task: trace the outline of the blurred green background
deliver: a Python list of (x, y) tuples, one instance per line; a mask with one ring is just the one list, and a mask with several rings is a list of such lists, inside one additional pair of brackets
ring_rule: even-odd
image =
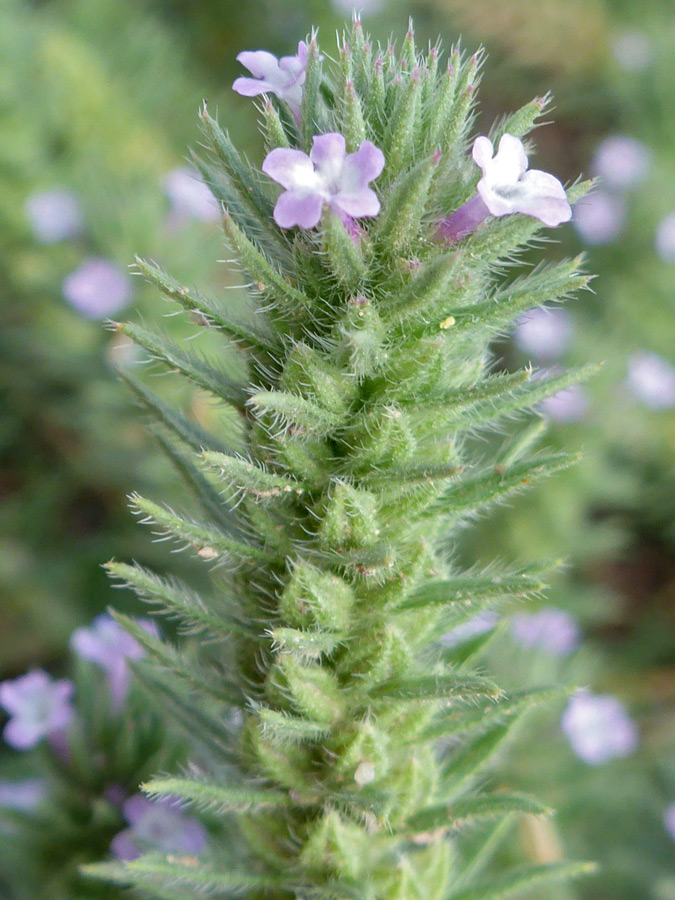
[[(457, 553), (466, 561), (556, 562), (546, 603), (573, 615), (584, 635), (579, 650), (565, 658), (536, 649), (524, 654), (507, 632), (492, 643), (488, 660), (513, 687), (560, 681), (619, 697), (639, 727), (639, 748), (628, 757), (593, 766), (576, 758), (559, 727), (560, 707), (536, 722), (505, 761), (503, 779), (536, 790), (560, 811), (554, 826), (524, 827), (521, 839), (533, 859), (543, 861), (561, 854), (598, 859), (601, 871), (572, 894), (598, 900), (675, 898), (675, 839), (663, 824), (666, 810), (675, 800), (675, 331), (675, 9), (669, 0), (371, 0), (360, 5), (366, 28), (383, 43), (413, 16), (419, 43), (441, 36), (446, 49), (460, 37), (470, 53), (482, 44), (488, 52), (476, 133), (484, 133), (495, 118), (552, 90), (555, 123), (536, 131), (534, 164), (570, 183), (582, 173), (600, 176), (599, 187), (572, 224), (551, 234), (543, 252), (550, 257), (585, 252), (593, 290), (568, 302), (564, 316), (533, 317), (495, 346), (495, 365), (567, 366), (603, 360), (602, 373), (581, 390), (542, 411), (553, 423), (546, 442), (583, 451), (583, 462), (468, 532)], [(249, 102), (231, 92), (239, 50), (263, 48), (289, 55), (313, 25), (319, 27), (326, 49), (351, 8), (340, 0), (133, 0), (2, 0), (0, 15), (0, 678), (13, 677), (38, 664), (60, 673), (71, 631), (113, 603), (131, 608), (131, 599), (112, 591), (100, 565), (111, 557), (134, 560), (177, 573), (189, 563), (149, 538), (126, 511), (126, 495), (134, 489), (170, 500), (180, 497), (182, 479), (156, 446), (114, 369), (134, 364), (132, 352), (103, 322), (117, 311), (133, 319), (163, 320), (166, 329), (191, 337), (162, 299), (128, 269), (136, 253), (162, 263), (178, 279), (219, 290), (233, 287), (213, 210), (185, 171), (189, 146), (199, 144), (196, 111), (204, 97), (241, 146), (258, 162), (261, 151)], [(198, 394), (180, 398), (203, 423), (217, 414)], [(143, 367), (135, 371), (159, 393), (175, 390)], [(110, 307), (93, 305), (110, 290)]]

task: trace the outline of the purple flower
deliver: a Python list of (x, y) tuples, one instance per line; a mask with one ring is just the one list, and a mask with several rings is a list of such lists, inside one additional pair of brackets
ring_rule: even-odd
[(584, 389), (578, 385), (574, 385), (548, 398), (544, 399), (538, 404), (539, 408), (552, 420), (563, 423), (567, 423), (581, 421), (586, 414), (589, 404), (587, 395)]
[(319, 222), (324, 205), (328, 205), (345, 220), (377, 215), (381, 206), (376, 193), (368, 187), (369, 182), (377, 178), (383, 170), (385, 162), (383, 153), (369, 141), (363, 141), (356, 153), (346, 154), (345, 138), (336, 132), (313, 137), (313, 147), (308, 155), (299, 150), (279, 148), (269, 153), (262, 165), (263, 172), (286, 189), (279, 197), (274, 210), (274, 219), (280, 228), (290, 228), (296, 225), (307, 229), (315, 227)]
[(656, 250), (660, 258), (667, 263), (675, 263), (675, 211), (664, 218), (660, 223), (657, 229), (655, 241)]
[(209, 188), (203, 181), (198, 172), (186, 167), (179, 167), (169, 171), (164, 180), (164, 187), (173, 207), (174, 212), (182, 216), (190, 217), (203, 222), (213, 222), (219, 220), (220, 210), (218, 202)]
[(521, 317), (516, 324), (514, 334), (514, 342), (519, 349), (541, 359), (552, 359), (561, 355), (566, 350), (571, 336), (572, 328), (569, 314), (563, 309), (550, 309), (539, 307), (531, 310)]
[(451, 648), (458, 646), (473, 638), (492, 630), (500, 619), (495, 611), (484, 611), (474, 616), (470, 619), (457, 626), (442, 636), (440, 642), (443, 646)]
[(587, 691), (579, 691), (571, 697), (562, 717), (561, 726), (576, 755), (584, 761), (592, 765), (602, 764), (610, 759), (630, 755), (636, 748), (638, 740), (637, 728), (618, 699), (609, 695), (597, 695)]
[(671, 837), (675, 840), (675, 803), (671, 803), (666, 810), (663, 818), (665, 827)]
[(308, 47), (304, 41), (299, 41), (297, 55), (278, 58), (266, 51), (244, 51), (239, 53), (236, 58), (254, 77), (238, 77), (233, 84), (233, 90), (243, 96), (251, 97), (270, 92), (287, 103), (297, 120), (299, 116), (305, 73), (308, 57)]
[(618, 238), (623, 228), (626, 216), (626, 209), (623, 200), (609, 193), (602, 191), (595, 191), (579, 201), (575, 208), (573, 223), (581, 238), (589, 245), (598, 246), (610, 244)]
[(504, 134), (500, 140), (498, 152), (494, 154), (493, 143), (485, 136), (475, 139), (472, 154), (474, 160), (484, 173), (477, 186), (478, 192), (493, 216), (501, 216), (518, 212), (537, 218), (551, 228), (569, 220), (572, 214), (564, 188), (559, 180), (548, 173), (538, 170), (528, 170), (528, 160), (522, 142), (512, 135)]
[(43, 243), (51, 243), (75, 238), (81, 233), (83, 226), (83, 214), (76, 196), (69, 191), (56, 189), (33, 195), (26, 200), (25, 211), (37, 240)]
[(120, 859), (128, 861), (138, 858), (145, 850), (152, 849), (168, 854), (199, 854), (205, 845), (207, 837), (206, 831), (199, 821), (182, 813), (178, 799), (166, 798), (156, 801), (152, 801), (140, 795), (134, 795), (123, 804), (122, 810), (124, 817), (130, 826), (116, 835), (111, 844), (111, 852)]
[[(79, 628), (73, 632), (70, 642), (72, 648), (80, 656), (98, 665), (105, 671), (114, 708), (119, 709), (125, 698), (128, 691), (130, 674), (128, 664), (128, 660), (137, 660), (143, 657), (144, 651), (140, 644), (109, 616), (104, 614), (95, 618), (90, 628)], [(155, 624), (148, 620), (143, 620), (138, 623), (150, 634), (154, 636), (158, 633)]]
[(562, 610), (553, 608), (544, 608), (532, 614), (523, 613), (514, 615), (511, 621), (511, 632), (514, 638), (524, 647), (541, 649), (555, 656), (565, 656), (577, 648), (580, 640), (580, 630), (576, 622), (569, 614)]
[(62, 287), (63, 295), (68, 302), (87, 318), (96, 319), (106, 318), (124, 308), (130, 301), (132, 297), (131, 281), (126, 272), (114, 263), (105, 259), (92, 257), (84, 261), (78, 268), (65, 278)]
[(648, 148), (641, 142), (631, 137), (623, 135), (613, 135), (603, 140), (596, 149), (591, 166), (593, 173), (602, 179), (606, 187), (618, 190), (625, 190), (633, 187), (643, 181), (648, 171), (650, 154)]
[(332, 5), (338, 12), (348, 14), (354, 11), (355, 7), (359, 12), (359, 16), (365, 13), (375, 13), (382, 9), (386, 0), (358, 0), (358, 3), (353, 0), (332, 0)]
[(46, 781), (39, 779), (27, 779), (19, 782), (5, 781), (0, 781), (0, 807), (13, 810), (28, 811), (39, 805), (46, 795), (47, 791)]
[(74, 684), (68, 680), (55, 680), (42, 670), (34, 670), (16, 679), (0, 682), (0, 705), (11, 717), (4, 729), (3, 736), (8, 744), (18, 750), (26, 750), (35, 746), (45, 737), (55, 737), (64, 732), (73, 719), (74, 710), (70, 702), (74, 691)]
[(661, 409), (675, 406), (675, 368), (663, 358), (654, 353), (640, 352), (631, 356), (628, 362), (628, 376), (627, 381), (629, 389), (643, 404), (652, 409)]
[(474, 161), (482, 169), (483, 175), (477, 186), (478, 196), (470, 199), (466, 204), (440, 223), (438, 236), (453, 242), (471, 234), (489, 214), (498, 217), (515, 213), (519, 213), (535, 217), (551, 228), (570, 220), (572, 213), (563, 185), (554, 176), (539, 170), (528, 170), (528, 161), (523, 144), (519, 139), (509, 134), (505, 134), (501, 137), (497, 154), (488, 137), (480, 136), (474, 141), (472, 153)]

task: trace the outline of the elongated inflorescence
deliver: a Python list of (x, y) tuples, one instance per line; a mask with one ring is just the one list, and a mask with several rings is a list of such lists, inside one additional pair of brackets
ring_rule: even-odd
[[(330, 65), (312, 35), (295, 59), (250, 52), (239, 57), (254, 76), (234, 83), (243, 94), (269, 93), (260, 101), (267, 155), (261, 171), (249, 164), (204, 107), (201, 117), (208, 152), (197, 165), (222, 207), (225, 234), (248, 284), (249, 308), (235, 313), (227, 301), (186, 288), (152, 264), (140, 262), (141, 270), (167, 297), (218, 330), (227, 346), (221, 359), (206, 360), (147, 327), (119, 325), (155, 359), (229, 407), (237, 425), (211, 433), (130, 379), (202, 508), (187, 513), (135, 496), (133, 508), (161, 533), (192, 549), (213, 568), (213, 590), (206, 595), (132, 565), (110, 564), (110, 572), (199, 637), (177, 648), (127, 620), (127, 627), (155, 664), (139, 667), (139, 675), (191, 733), (195, 765), (185, 774), (154, 778), (144, 788), (150, 797), (178, 797), (203, 812), (213, 838), (200, 855), (145, 855), (123, 867), (102, 866), (97, 874), (141, 887), (151, 896), (311, 898), (501, 898), (584, 869), (571, 864), (537, 865), (489, 876), (490, 825), (514, 813), (546, 814), (534, 798), (483, 788), (482, 775), (520, 717), (552, 692), (506, 695), (475, 663), (495, 628), (465, 640), (439, 643), (439, 637), (477, 616), (543, 590), (540, 571), (460, 570), (452, 563), (452, 537), (463, 523), (573, 460), (561, 453), (532, 453), (531, 423), (490, 462), (467, 439), (533, 409), (589, 372), (536, 377), (531, 370), (492, 372), (489, 342), (529, 308), (560, 300), (587, 283), (576, 260), (541, 266), (513, 281), (503, 276), (507, 265), (533, 240), (543, 221), (565, 221), (570, 204), (554, 176), (529, 171), (521, 139), (535, 124), (543, 105), (536, 101), (506, 120), (494, 161), (485, 136), (477, 144), (484, 177), (467, 152), (481, 59), (453, 50), (445, 67), (436, 49), (419, 54), (410, 30), (399, 52), (371, 45), (357, 18)], [(451, 217), (476, 201), (485, 208), (455, 229)], [(470, 851), (456, 838), (468, 829), (476, 838)]]

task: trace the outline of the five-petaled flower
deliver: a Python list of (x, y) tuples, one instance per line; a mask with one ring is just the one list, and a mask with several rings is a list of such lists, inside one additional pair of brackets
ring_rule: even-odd
[(244, 51), (238, 54), (236, 58), (254, 77), (238, 77), (233, 84), (233, 90), (243, 96), (255, 96), (265, 93), (271, 93), (287, 103), (297, 120), (299, 116), (305, 73), (308, 57), (308, 47), (304, 41), (299, 41), (297, 55), (278, 58), (266, 51)]
[(551, 228), (568, 221), (573, 216), (565, 191), (560, 181), (551, 174), (538, 170), (528, 170), (528, 159), (522, 142), (513, 135), (505, 134), (500, 139), (498, 151), (495, 155), (492, 142), (486, 136), (480, 136), (474, 141), (472, 155), (475, 162), (482, 169), (483, 175), (477, 185), (477, 194), (461, 207), (441, 222), (439, 228), (439, 237), (453, 242), (469, 235), (490, 215), (497, 217), (515, 213), (521, 213), (538, 219)]
[(0, 705), (11, 717), (4, 729), (3, 736), (8, 744), (18, 750), (26, 750), (36, 746), (44, 737), (53, 737), (63, 734), (72, 721), (74, 714), (71, 699), (74, 692), (74, 684), (68, 680), (54, 680), (46, 672), (38, 669), (18, 678), (0, 683)]
[[(129, 672), (128, 661), (139, 660), (145, 653), (140, 644), (132, 637), (116, 622), (109, 616), (104, 614), (95, 618), (90, 628), (77, 628), (71, 636), (71, 647), (81, 657), (95, 663), (105, 671), (114, 708), (119, 708), (126, 697), (129, 683)], [(138, 623), (151, 635), (157, 635), (156, 625), (148, 620), (142, 620)]]
[(146, 850), (151, 849), (160, 851), (166, 854), (184, 854), (195, 855), (200, 853), (206, 843), (207, 835), (203, 826), (197, 819), (187, 816), (182, 812), (179, 801), (175, 798), (167, 797), (156, 801), (152, 801), (140, 795), (134, 795), (123, 803), (122, 812), (129, 826), (115, 836), (111, 844), (111, 851), (117, 858), (128, 861), (138, 858)]
[(344, 137), (337, 132), (313, 137), (313, 145), (309, 155), (299, 150), (280, 148), (271, 151), (263, 162), (261, 170), (286, 190), (279, 196), (274, 211), (274, 219), (280, 228), (290, 228), (296, 225), (306, 229), (314, 228), (319, 222), (324, 205), (328, 205), (348, 224), (354, 218), (374, 216), (380, 211), (379, 197), (367, 185), (381, 174), (385, 161), (383, 153), (369, 141), (363, 141), (356, 152), (347, 154)]

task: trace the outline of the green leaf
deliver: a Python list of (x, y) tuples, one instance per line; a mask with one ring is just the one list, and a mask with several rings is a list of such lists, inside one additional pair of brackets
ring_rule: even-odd
[(278, 742), (300, 743), (323, 740), (330, 732), (330, 727), (325, 724), (314, 722), (307, 718), (293, 715), (261, 706), (258, 710), (258, 714), (263, 730), (262, 734), (265, 738), (269, 737)]
[(149, 389), (139, 381), (127, 370), (120, 370), (119, 374), (141, 402), (152, 414), (156, 421), (167, 428), (194, 450), (198, 452), (205, 449), (227, 453), (234, 452), (236, 445), (228, 446), (224, 444), (211, 433), (185, 417), (163, 401), (160, 397)]
[(182, 349), (164, 336), (132, 323), (117, 324), (118, 332), (125, 334), (142, 347), (156, 360), (160, 361), (170, 369), (181, 373), (201, 388), (219, 397), (238, 409), (243, 410), (247, 395), (243, 384), (232, 379), (223, 371), (212, 366), (195, 355)]
[(580, 455), (560, 452), (540, 456), (527, 462), (515, 465), (505, 472), (489, 470), (464, 479), (457, 486), (447, 490), (440, 502), (448, 514), (473, 514), (495, 503), (501, 502), (514, 493), (526, 488), (533, 482), (570, 466), (579, 460)]
[(226, 603), (219, 602), (217, 612), (204, 600), (203, 595), (193, 590), (175, 578), (165, 579), (137, 564), (131, 565), (115, 562), (111, 562), (103, 566), (111, 576), (123, 582), (123, 586), (130, 588), (144, 601), (162, 606), (166, 614), (179, 620), (193, 630), (206, 632), (211, 636), (229, 637), (233, 632), (249, 637), (255, 636), (256, 632), (248, 623), (241, 621), (239, 617), (225, 608)]
[(326, 128), (326, 112), (321, 94), (322, 72), (321, 62), (322, 58), (319, 49), (316, 37), (313, 33), (308, 44), (307, 61), (305, 69), (305, 80), (303, 86), (300, 116), (300, 129), (303, 149), (308, 153), (312, 146), (312, 140), (315, 135), (326, 133), (329, 129)]
[(345, 416), (334, 410), (330, 410), (312, 401), (298, 395), (280, 391), (260, 391), (249, 398), (248, 404), (258, 416), (265, 413), (270, 415), (284, 427), (290, 426), (302, 429), (310, 434), (325, 436), (336, 430), (341, 424)]
[(156, 264), (136, 257), (136, 263), (142, 275), (150, 282), (159, 288), (164, 295), (180, 304), (185, 310), (202, 314), (216, 327), (234, 341), (241, 342), (255, 349), (271, 352), (278, 352), (278, 347), (273, 336), (263, 333), (253, 325), (234, 316), (226, 306), (206, 296), (199, 291), (180, 284)]
[(154, 885), (164, 885), (169, 888), (180, 887), (184, 890), (193, 890), (201, 897), (224, 895), (229, 896), (245, 891), (280, 890), (285, 884), (279, 876), (266, 875), (230, 866), (221, 870), (190, 856), (179, 857), (156, 854), (144, 856), (138, 859), (124, 864), (102, 863), (84, 866), (81, 871), (88, 876), (124, 885), (135, 885), (142, 888), (147, 883)]
[(591, 874), (596, 870), (595, 864), (586, 862), (557, 862), (549, 864), (530, 866), (515, 870), (503, 876), (451, 893), (447, 900), (507, 900), (512, 897), (517, 897), (533, 888), (567, 881)]
[(354, 87), (354, 76), (352, 68), (352, 54), (348, 45), (344, 42), (339, 48), (339, 68), (340, 80), (336, 96), (337, 102), (338, 131), (345, 137), (347, 152), (351, 153), (357, 151), (362, 141), (366, 140), (366, 128), (361, 101)]
[(256, 785), (232, 784), (217, 784), (201, 778), (155, 777), (141, 785), (141, 790), (153, 799), (175, 796), (204, 812), (220, 815), (231, 812), (246, 813), (264, 809), (284, 807), (291, 803), (287, 793)]
[(458, 308), (450, 310), (456, 321), (452, 328), (448, 333), (450, 337), (458, 337), (469, 332), (473, 333), (499, 330), (510, 324), (517, 316), (531, 308), (571, 296), (574, 292), (588, 285), (590, 278), (577, 272), (582, 259), (579, 257), (556, 264), (540, 267), (537, 271), (497, 290), (489, 301), (476, 304), (466, 309)]
[(420, 106), (422, 82), (418, 71), (414, 70), (407, 77), (407, 84), (397, 91), (397, 101), (390, 117), (384, 138), (384, 150), (386, 161), (386, 172), (390, 181), (406, 168), (412, 159), (419, 125), (418, 119)]
[(274, 298), (275, 305), (282, 303), (293, 310), (304, 309), (308, 306), (309, 300), (304, 294), (291, 284), (289, 280), (283, 275), (256, 244), (247, 237), (228, 212), (224, 210), (223, 225), (226, 236), (239, 256), (240, 263), (250, 275), (256, 284), (257, 290), (262, 294), (268, 294)]
[(202, 674), (196, 662), (186, 656), (183, 652), (166, 641), (152, 635), (134, 619), (114, 610), (112, 614), (115, 620), (141, 645), (153, 662), (182, 681), (202, 697), (211, 698), (228, 706), (237, 695), (233, 689), (228, 689), (226, 679), (209, 679), (208, 675)]
[(207, 145), (226, 174), (235, 192), (238, 203), (252, 217), (262, 233), (268, 238), (280, 244), (285, 245), (280, 233), (271, 227), (273, 204), (261, 187), (261, 176), (258, 170), (253, 168), (247, 160), (243, 159), (233, 144), (227, 132), (223, 131), (216, 120), (209, 115), (205, 102), (200, 112), (200, 120)]
[(431, 831), (441, 828), (446, 829), (459, 830), (487, 819), (503, 816), (515, 812), (536, 815), (551, 815), (553, 811), (528, 795), (496, 792), (488, 795), (478, 795), (462, 798), (450, 804), (439, 804), (422, 809), (412, 815), (401, 829), (405, 833), (417, 833)]
[(201, 472), (193, 465), (191, 459), (182, 452), (155, 427), (152, 430), (163, 451), (167, 455), (192, 491), (207, 515), (224, 531), (235, 534), (239, 532), (236, 515)]
[(377, 219), (377, 241), (393, 256), (402, 252), (414, 242), (420, 231), (429, 196), (431, 182), (440, 162), (440, 154), (435, 154), (418, 163), (387, 192), (382, 210)]
[(501, 574), (472, 576), (464, 575), (437, 581), (429, 581), (423, 584), (412, 593), (396, 603), (395, 608), (401, 612), (468, 602), (478, 611), (488, 602), (511, 596), (521, 598), (540, 592), (546, 585), (538, 575), (530, 573), (506, 573)]
[(131, 497), (131, 509), (143, 517), (143, 523), (155, 524), (161, 528), (164, 535), (171, 535), (177, 539), (193, 546), (201, 557), (208, 560), (226, 555), (236, 561), (245, 562), (268, 562), (271, 557), (266, 551), (251, 544), (236, 540), (210, 524), (208, 525), (179, 516), (170, 509), (159, 505), (134, 493)]
[(474, 709), (468, 710), (464, 708), (437, 713), (433, 721), (424, 728), (422, 736), (426, 740), (433, 740), (472, 733), (473, 739), (478, 735), (484, 734), (497, 725), (504, 725), (507, 721), (519, 717), (540, 706), (550, 704), (569, 694), (570, 689), (558, 688), (541, 688), (522, 691), (485, 706), (479, 705)]
[(218, 472), (222, 480), (232, 489), (250, 496), (254, 499), (263, 502), (289, 498), (295, 496), (301, 495), (305, 489), (301, 483), (291, 478), (274, 474), (245, 459), (215, 452), (205, 451), (200, 455), (204, 462), (212, 469)]
[(325, 255), (333, 273), (344, 289), (352, 293), (356, 293), (367, 271), (360, 243), (355, 243), (342, 221), (332, 210), (327, 209), (322, 216), (322, 235)]
[(481, 697), (487, 697), (498, 700), (502, 692), (489, 680), (479, 676), (459, 676), (455, 674), (440, 674), (392, 679), (377, 686), (371, 692), (372, 696), (381, 699), (412, 701), (458, 700), (465, 701), (476, 700)]

